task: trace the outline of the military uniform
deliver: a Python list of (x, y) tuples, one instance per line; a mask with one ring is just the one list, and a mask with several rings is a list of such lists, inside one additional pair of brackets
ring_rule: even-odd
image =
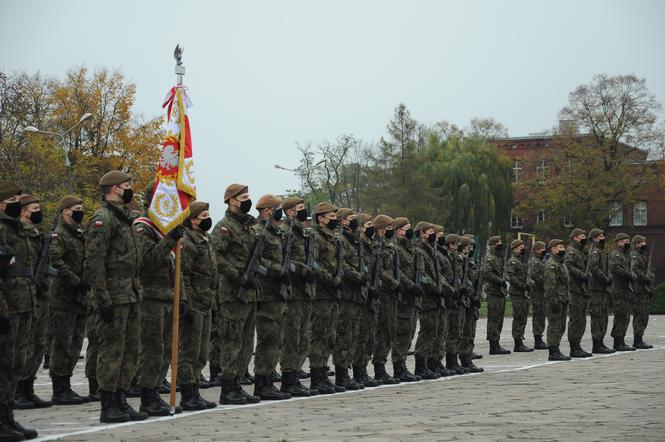
[(572, 238), (578, 235), (587, 233), (579, 229), (574, 229), (571, 234), (571, 242), (567, 249), (564, 259), (564, 265), (566, 266), (569, 276), (569, 310), (568, 339), (570, 343), (571, 351), (571, 357), (589, 357), (593, 355), (583, 350), (580, 343), (586, 328), (586, 318), (589, 302), (589, 297), (588, 284), (589, 278), (586, 271), (587, 265), (587, 259), (583, 252), (584, 244), (573, 239)]
[(487, 339), (490, 343), (490, 354), (507, 354), (511, 351), (502, 348), (499, 343), (503, 326), (505, 311), (505, 292), (506, 284), (503, 273), (504, 268), (503, 259), (494, 248), (500, 241), (500, 237), (496, 236), (490, 238), (488, 243), (489, 247), (483, 266), (482, 272), (483, 276), (483, 289), (487, 297), (488, 316), (487, 319)]
[(530, 306), (530, 299), (528, 295), (527, 276), (527, 264), (524, 262), (521, 254), (515, 254), (517, 248), (525, 243), (521, 240), (514, 240), (511, 244), (512, 256), (510, 257), (506, 266), (506, 278), (509, 283), (509, 294), (511, 298), (513, 311), (512, 334), (515, 343), (514, 352), (529, 352), (534, 350), (524, 345), (524, 333), (528, 319)]
[(446, 367), (450, 373), (463, 374), (468, 373), (469, 369), (465, 369), (458, 363), (458, 354), (461, 337), (462, 326), (464, 321), (464, 314), (466, 306), (462, 304), (465, 291), (462, 285), (462, 259), (459, 253), (462, 249), (460, 237), (455, 234), (450, 234), (446, 236), (446, 246), (455, 245), (454, 251), (448, 247), (446, 251), (446, 256), (450, 264), (453, 276), (452, 283), (454, 290), (453, 296), (448, 304), (448, 316), (445, 343)]
[[(629, 351), (635, 348), (625, 345), (625, 335), (630, 321), (631, 309), (634, 299), (633, 283), (636, 279), (630, 268), (631, 266), (628, 248), (623, 249), (618, 246), (610, 252), (608, 260), (612, 279), (612, 283), (610, 289), (610, 295), (614, 312), (613, 325), (611, 332), (614, 342), (614, 349), (618, 351)], [(629, 239), (628, 235), (621, 233), (615, 237), (615, 243), (624, 239)]]
[(641, 242), (647, 239), (642, 236), (638, 235), (633, 238), (632, 243), (633, 247), (630, 254), (631, 270), (635, 276), (634, 289), (634, 300), (632, 306), (633, 324), (634, 338), (633, 347), (640, 349), (648, 349), (653, 347), (643, 342), (643, 336), (648, 323), (649, 315), (649, 305), (650, 299), (655, 283), (655, 277), (653, 269), (649, 268), (649, 259), (646, 253), (646, 248), (637, 249), (636, 245)]
[[(589, 305), (591, 334), (593, 341), (592, 353), (613, 353), (614, 350), (607, 348), (603, 341), (607, 332), (609, 312), (609, 294), (608, 290), (611, 283), (611, 276), (609, 270), (608, 257), (604, 249), (604, 245), (599, 242), (594, 242), (589, 258), (588, 269), (589, 267), (589, 282), (590, 300)], [(603, 232), (598, 229), (593, 229), (588, 236), (592, 240)]]
[[(464, 320), (462, 328), (462, 333), (459, 348), (459, 354), (461, 366), (470, 370), (471, 374), (485, 371), (478, 367), (472, 362), (477, 321), (480, 315), (480, 298), (477, 292), (479, 280), (478, 268), (473, 258), (473, 254), (475, 254), (475, 242), (472, 235), (467, 234), (462, 237), (463, 244), (467, 245), (467, 253), (464, 257), (464, 262), (468, 267), (467, 269), (466, 282), (463, 274), (463, 283), (465, 283), (466, 296), (469, 302), (464, 311)], [(469, 252), (474, 246), (474, 253)]]
[[(544, 296), (544, 255), (538, 254), (532, 252), (528, 262), (527, 276), (527, 280), (532, 306), (532, 328), (535, 344), (535, 349), (548, 349), (543, 339), (546, 321), (546, 304)], [(537, 244), (543, 248), (546, 245), (538, 240)]]
[[(568, 306), (568, 286), (569, 278), (563, 261), (563, 257), (551, 254), (545, 265), (544, 274), (544, 293), (547, 306), (547, 342), (550, 354), (549, 360), (569, 360), (569, 358), (560, 353), (559, 347), (560, 341), (565, 331)], [(557, 245), (564, 242), (557, 239), (553, 239), (547, 244), (550, 250)]]

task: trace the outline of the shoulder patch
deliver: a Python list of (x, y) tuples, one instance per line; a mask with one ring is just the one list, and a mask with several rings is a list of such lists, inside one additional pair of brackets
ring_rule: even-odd
[(102, 220), (99, 220), (95, 221), (95, 227), (102, 228), (104, 224)]
[(52, 234), (51, 232), (51, 236), (52, 238), (56, 238), (58, 237), (58, 233), (54, 232)]
[(136, 233), (142, 233), (144, 231), (144, 227), (140, 226), (135, 229)]
[(551, 269), (555, 269), (557, 267), (555, 265), (551, 265)]
[(227, 227), (223, 226), (221, 227), (220, 227), (219, 231), (222, 236), (227, 236), (229, 233), (229, 231)]

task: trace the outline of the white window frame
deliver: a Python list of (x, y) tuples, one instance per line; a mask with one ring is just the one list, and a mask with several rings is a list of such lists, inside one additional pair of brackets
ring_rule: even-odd
[(640, 200), (635, 202), (633, 206), (633, 225), (638, 226), (646, 226), (648, 222), (648, 202), (644, 200)]
[(510, 224), (512, 229), (521, 229), (524, 227), (523, 222), (523, 218), (519, 216), (512, 211), (511, 212), (511, 217)]
[(544, 210), (540, 210), (537, 212), (536, 219), (536, 223), (539, 224), (545, 222), (546, 218), (546, 211)]
[(522, 160), (516, 159), (513, 160), (512, 175), (512, 181), (515, 182), (520, 182), (521, 180), (523, 168), (522, 163), (523, 165)]
[(609, 222), (609, 226), (615, 227), (619, 226), (623, 226), (624, 222), (623, 217), (623, 206), (620, 201), (610, 201), (610, 206), (609, 215), (610, 217)]
[(569, 216), (564, 216), (562, 224), (564, 225), (562, 226), (568, 228), (573, 227), (573, 225), (572, 218)]
[(538, 164), (536, 167), (536, 174), (539, 179), (540, 182), (544, 182), (544, 180), (548, 177), (549, 173), (549, 165), (546, 160), (539, 160)]

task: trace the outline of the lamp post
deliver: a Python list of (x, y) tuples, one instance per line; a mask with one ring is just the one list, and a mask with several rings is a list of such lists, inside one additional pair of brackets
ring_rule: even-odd
[(73, 181), (71, 167), (71, 163), (69, 157), (69, 149), (65, 141), (65, 135), (67, 134), (93, 116), (91, 113), (84, 113), (77, 123), (62, 133), (41, 130), (33, 126), (27, 126), (23, 128), (24, 132), (44, 134), (45, 135), (50, 135), (59, 137), (64, 151), (65, 163), (67, 174), (67, 187), (69, 193), (73, 193)]

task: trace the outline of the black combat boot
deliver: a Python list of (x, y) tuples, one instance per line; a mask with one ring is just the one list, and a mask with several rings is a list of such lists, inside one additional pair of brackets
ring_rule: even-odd
[(203, 389), (207, 389), (212, 387), (213, 385), (212, 386), (208, 380), (207, 380), (203, 374), (202, 372), (199, 376), (198, 384), (199, 388)]
[(544, 341), (542, 337), (543, 336), (534, 336), (535, 345), (534, 346), (535, 350), (548, 350), (548, 346), (547, 345)]
[(391, 385), (400, 383), (399, 379), (395, 377), (388, 375), (385, 369), (385, 364), (381, 363), (374, 363), (374, 379), (377, 381), (381, 381), (383, 385)]
[(478, 367), (473, 363), (470, 355), (460, 355), (461, 366), (464, 368), (468, 369), (471, 373), (478, 373), (485, 372), (483, 368)]
[(499, 341), (490, 341), (490, 352), (489, 350), (490, 355), (500, 355), (509, 354), (512, 353), (508, 350), (501, 347)]
[(116, 401), (114, 392), (108, 392), (101, 390), (99, 390), (101, 405), (100, 422), (105, 423), (115, 423), (126, 422), (130, 420), (130, 416), (119, 408)]
[(52, 406), (54, 404), (50, 401), (45, 401), (40, 398), (35, 394), (34, 390), (34, 386), (35, 378), (32, 378), (25, 380), (23, 386), (24, 390), (24, 394), (27, 399), (34, 404), (34, 408), (47, 408)]
[(310, 397), (312, 392), (308, 389), (299, 381), (298, 374), (296, 371), (284, 371), (282, 374), (282, 382), (279, 390), (283, 393), (287, 393), (294, 397)]
[(99, 386), (96, 378), (90, 377), (92, 378), (88, 378), (89, 389), (89, 393), (87, 396), (88, 401), (91, 402), (95, 402), (100, 401), (100, 399)]
[(13, 405), (13, 409), (35, 409), (34, 403), (27, 398), (25, 394), (25, 388), (24, 390), (25, 381), (21, 380), (16, 385), (15, 393)]
[(248, 403), (244, 395), (237, 390), (235, 384), (235, 380), (222, 379), (221, 392), (219, 402), (220, 404), (239, 405), (243, 405)]
[[(471, 359), (474, 360), (478, 359), (482, 359), (484, 357), (480, 354), (476, 354), (475, 352), (472, 352), (471, 355)], [(547, 349), (547, 348), (548, 347), (544, 348)]]
[[(162, 394), (170, 394), (170, 390), (171, 384), (169, 383), (167, 379), (164, 379), (162, 384), (159, 388), (159, 393)], [(179, 388), (177, 388), (177, 391), (179, 391)]]
[(361, 366), (356, 365), (352, 365), (352, 380), (357, 383), (365, 385), (364, 384), (362, 377), (362, 370)]
[(6, 406), (4, 419), (2, 420), (6, 422), (5, 425), (15, 432), (20, 433), (23, 437), (23, 439), (12, 439), (15, 440), (28, 440), (37, 438), (38, 434), (36, 430), (24, 427), (15, 420), (12, 408), (10, 406)]
[(414, 374), (419, 376), (423, 379), (427, 380), (438, 379), (440, 375), (428, 369), (426, 362), (426, 358), (421, 356), (415, 356), (415, 370)]
[(69, 377), (60, 376), (52, 378), (52, 388), (53, 392), (52, 399), (53, 404), (58, 405), (78, 405), (87, 402), (84, 398), (74, 393), (69, 391), (68, 384)]
[(207, 409), (216, 408), (217, 404), (213, 402), (207, 400), (201, 396), (198, 385), (194, 385), (193, 390), (194, 388), (194, 395), (196, 400), (200, 403)]
[(568, 361), (571, 359), (570, 358), (562, 354), (559, 350), (558, 346), (557, 346), (551, 345), (553, 346), (549, 346), (549, 356), (548, 360), (551, 361)]
[[(369, 388), (376, 387), (383, 384), (382, 383), (382, 382), (377, 380), (371, 379), (368, 374), (366, 365), (359, 365), (361, 366), (357, 366), (359, 371), (360, 371), (360, 376), (361, 382), (365, 387)], [(354, 369), (355, 371), (355, 366)]]
[(282, 400), (286, 399), (283, 393), (272, 389), (272, 384), (271, 375), (263, 375), (255, 374), (254, 392), (254, 396), (258, 396), (262, 400)]
[[(245, 391), (242, 387), (240, 383), (240, 378), (236, 378), (235, 381), (235, 387), (238, 392), (244, 396), (248, 404), (258, 403), (262, 401), (261, 400), (259, 396), (251, 395)], [(254, 377), (252, 377), (253, 381), (251, 382), (254, 382)]]
[(310, 390), (313, 389), (317, 390), (319, 394), (325, 395), (337, 393), (336, 392), (335, 388), (329, 385), (325, 381), (324, 376), (326, 376), (323, 368), (319, 368), (311, 367), (310, 369), (311, 373)]
[[(168, 409), (170, 414), (171, 407), (170, 404), (163, 400), (160, 395), (159, 391), (159, 387), (153, 389), (154, 393), (156, 399), (160, 404)], [(175, 409), (174, 410), (175, 414), (181, 414), (183, 410), (181, 406), (179, 405), (175, 405)]]
[(610, 354), (613, 353), (615, 353), (615, 350), (607, 347), (608, 346), (605, 346), (604, 342), (601, 338), (600, 343), (600, 348), (602, 352)]
[(576, 342), (569, 342), (570, 348), (570, 357), (573, 358), (583, 358), (587, 357), (585, 352), (582, 350), (580, 345)]
[(276, 369), (272, 371), (271, 376), (273, 382), (282, 382), (282, 376)]
[(624, 338), (616, 337), (614, 339), (614, 348), (617, 352), (634, 351), (635, 351), (635, 348), (627, 346), (625, 343)]
[(454, 354), (447, 353), (446, 356), (446, 367), (449, 371), (454, 371), (455, 374), (460, 375), (465, 374), (465, 372), (463, 368), (458, 363), (456, 355)]
[(255, 381), (255, 378), (247, 371), (243, 376), (239, 378), (239, 383), (242, 385), (253, 385)]
[(10, 406), (7, 404), (0, 404), (0, 441), (21, 441), (25, 440), (25, 436), (22, 432), (15, 430), (10, 421)]
[(524, 344), (522, 339), (514, 339), (514, 352), (531, 352), (535, 350), (525, 345)]
[(147, 413), (141, 411), (137, 412), (127, 401), (126, 391), (120, 390), (115, 391), (115, 399), (118, 409), (128, 415), (131, 421), (140, 421), (148, 419)]
[(393, 366), (394, 374), (401, 382), (415, 382), (420, 380), (414, 376), (407, 368), (403, 360), (397, 362), (393, 362)]
[(170, 413), (170, 409), (167, 405), (166, 407), (159, 401), (154, 389), (141, 387), (141, 397), (140, 412), (144, 412), (150, 416), (168, 416)]
[[(439, 366), (437, 359), (433, 358), (428, 358), (427, 361), (427, 368), (434, 373), (439, 377), (446, 377), (448, 376), (448, 372), (443, 365)], [(440, 370), (443, 366), (444, 370)]]
[(342, 387), (346, 390), (357, 390), (364, 389), (364, 385), (357, 383), (349, 377), (348, 368), (343, 366), (337, 365), (335, 367), (335, 385)]
[(221, 385), (221, 370), (219, 367), (211, 365), (209, 369), (210, 373), (209, 383), (210, 387), (220, 387)]
[(636, 349), (652, 349), (653, 345), (646, 344), (643, 340), (643, 336), (641, 335), (636, 335), (634, 336), (633, 347)]
[(194, 391), (194, 386), (191, 384), (182, 384), (181, 387), (181, 395), (180, 406), (186, 411), (197, 411), (206, 409), (206, 406), (202, 403), (198, 401)]
[(346, 388), (342, 386), (332, 382), (330, 379), (331, 376), (336, 376), (335, 372), (330, 370), (329, 367), (324, 367), (322, 370), (321, 375), (323, 379), (323, 383), (324, 382), (331, 387), (334, 388), (336, 393), (345, 392)]
[(131, 398), (140, 397), (140, 388), (136, 377), (134, 377), (131, 382), (130, 386), (125, 393), (125, 396)]

